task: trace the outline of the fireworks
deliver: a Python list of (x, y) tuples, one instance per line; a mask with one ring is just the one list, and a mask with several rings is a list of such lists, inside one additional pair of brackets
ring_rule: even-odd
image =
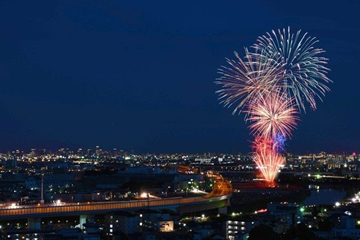
[(230, 107), (234, 104), (236, 105), (232, 114), (238, 112), (240, 113), (245, 104), (249, 102), (258, 96), (264, 94), (271, 92), (273, 87), (280, 77), (280, 69), (279, 65), (275, 60), (265, 57), (261, 54), (250, 53), (246, 48), (245, 53), (245, 57), (243, 61), (236, 51), (234, 54), (237, 60), (226, 59), (229, 67), (222, 66), (219, 70), (221, 77), (214, 83), (222, 85), (222, 89), (217, 91), (220, 100), (226, 107)]
[(280, 154), (284, 150), (285, 140), (291, 137), (291, 132), (295, 129), (297, 120), (299, 120), (298, 111), (305, 110), (305, 102), (309, 103), (312, 109), (316, 109), (316, 98), (320, 99), (331, 89), (325, 84), (333, 82), (326, 76), (329, 70), (326, 66), (328, 59), (319, 55), (326, 51), (315, 47), (317, 40), (304, 34), (299, 31), (295, 34), (291, 33), (290, 28), (271, 32), (259, 37), (256, 43), (252, 46), (253, 52), (245, 49), (245, 57), (241, 58), (235, 51), (236, 60), (226, 59), (228, 67), (222, 66), (219, 70), (220, 76), (215, 83), (223, 87), (217, 91), (221, 103), (228, 107), (235, 106), (233, 113), (246, 112), (246, 120), (250, 123), (249, 128), (255, 139), (253, 145), (255, 162), (262, 173), (266, 181), (270, 182), (274, 181), (281, 166), (285, 163), (285, 158)]
[(276, 136), (273, 138), (275, 149), (276, 151), (280, 153), (281, 152), (285, 149), (286, 136), (285, 138), (279, 131)]
[(260, 95), (257, 100), (250, 103), (247, 111), (249, 115), (247, 119), (252, 123), (249, 126), (253, 134), (262, 136), (268, 138), (274, 138), (278, 133), (285, 137), (291, 137), (291, 131), (295, 128), (296, 124), (296, 120), (298, 120), (297, 113), (296, 109), (292, 105), (292, 101), (290, 98), (286, 98), (284, 94), (280, 94), (277, 92), (273, 92), (275, 93), (270, 93), (264, 96)]
[(256, 146), (256, 150), (254, 154), (254, 160), (264, 177), (266, 181), (271, 182), (273, 182), (276, 177), (281, 166), (283, 166), (285, 162), (285, 158), (271, 147), (270, 148), (266, 147), (262, 147), (258, 148), (260, 146)]
[(305, 111), (304, 101), (308, 102), (312, 109), (316, 109), (315, 97), (321, 99), (324, 94), (331, 89), (325, 84), (332, 82), (326, 75), (329, 70), (326, 66), (328, 59), (319, 55), (326, 52), (322, 49), (314, 47), (314, 45), (319, 42), (313, 37), (308, 37), (306, 33), (302, 35), (300, 29), (296, 34), (290, 33), (290, 26), (287, 30), (283, 29), (276, 32), (274, 30), (270, 33), (259, 37), (253, 47), (256, 51), (261, 50), (261, 54), (281, 65), (281, 74), (283, 78), (276, 83), (280, 89), (295, 98), (296, 105)]
[(278, 152), (280, 142), (274, 141), (273, 139), (265, 137), (257, 136), (254, 141), (252, 146), (255, 151), (254, 154), (254, 161), (258, 167), (267, 182), (273, 182), (276, 177), (281, 166), (283, 166), (285, 162), (285, 158)]

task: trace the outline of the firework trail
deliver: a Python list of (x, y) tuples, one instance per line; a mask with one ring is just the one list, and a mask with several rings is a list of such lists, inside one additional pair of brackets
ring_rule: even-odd
[(259, 169), (267, 182), (274, 182), (275, 179), (278, 173), (280, 168), (285, 164), (285, 159), (282, 155), (275, 151), (270, 150), (270, 151), (261, 150), (257, 150), (254, 154), (254, 160)]
[(273, 182), (278, 174), (280, 167), (284, 165), (285, 161), (284, 157), (276, 151), (277, 143), (271, 139), (264, 137), (257, 137), (252, 145), (255, 150), (254, 155), (254, 160), (259, 169), (267, 182)]

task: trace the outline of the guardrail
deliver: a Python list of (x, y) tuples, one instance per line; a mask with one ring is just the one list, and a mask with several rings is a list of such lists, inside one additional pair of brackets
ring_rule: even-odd
[[(148, 200), (144, 200), (121, 202), (92, 203), (72, 204), (65, 204), (58, 206), (29, 206), (23, 207), (19, 206), (12, 208), (0, 209), (0, 216), (30, 215), (40, 215), (54, 213), (84, 212), (99, 211), (104, 211), (135, 208), (160, 206), (188, 204), (193, 203), (206, 202), (216, 200), (213, 198), (193, 197), (195, 198), (184, 198), (166, 199)], [(218, 197), (219, 199), (224, 197)]]
[(0, 208), (0, 217), (30, 215), (43, 215), (53, 213), (83, 212), (102, 211), (106, 211), (146, 207), (151, 207), (173, 205), (178, 205), (213, 201), (222, 200), (230, 196), (232, 192), (232, 187), (230, 182), (225, 179), (220, 175), (216, 175), (216, 180), (212, 192), (202, 197), (182, 198), (156, 199), (151, 199), (131, 201), (90, 203), (79, 203), (75, 204), (71, 203), (63, 203), (59, 205), (12, 206), (5, 208)]

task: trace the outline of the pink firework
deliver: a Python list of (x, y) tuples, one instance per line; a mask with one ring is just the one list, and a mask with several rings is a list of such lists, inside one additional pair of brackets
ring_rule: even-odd
[(249, 52), (246, 48), (244, 59), (235, 52), (235, 60), (227, 59), (228, 66), (222, 66), (219, 70), (220, 76), (215, 83), (220, 85), (221, 89), (217, 91), (221, 103), (228, 107), (234, 107), (233, 114), (243, 112), (247, 113), (245, 119), (250, 122), (249, 127), (256, 140), (253, 145), (254, 153), (254, 160), (267, 182), (274, 182), (281, 165), (285, 164), (285, 159), (280, 153), (284, 148), (284, 143), (286, 139), (291, 137), (291, 132), (295, 129), (300, 110), (305, 112), (305, 103), (309, 103), (312, 109), (316, 109), (316, 99), (321, 99), (330, 90), (327, 84), (333, 82), (326, 76), (329, 70), (326, 66), (329, 59), (322, 56), (324, 50), (315, 46), (318, 41), (312, 37), (308, 37), (307, 33), (303, 34), (299, 31), (293, 34), (289, 28), (276, 31), (260, 36)]
[(274, 182), (275, 179), (281, 166), (285, 163), (285, 158), (278, 153), (274, 148), (274, 143), (271, 139), (258, 137), (255, 141), (253, 146), (255, 149), (254, 156), (254, 160), (261, 172), (267, 182)]
[(252, 133), (256, 136), (261, 136), (265, 138), (274, 138), (279, 132), (285, 137), (291, 137), (291, 132), (296, 126), (296, 122), (299, 118), (297, 116), (298, 112), (294, 106), (292, 99), (288, 98), (283, 94), (276, 91), (266, 95), (259, 95), (257, 99), (253, 101), (248, 104), (248, 115), (247, 120), (251, 122), (249, 126)]
[(272, 59), (262, 57), (262, 55), (260, 54), (249, 53), (246, 49), (244, 60), (235, 51), (236, 60), (227, 59), (228, 67), (222, 66), (219, 70), (220, 75), (222, 76), (217, 79), (216, 84), (222, 85), (222, 89), (218, 90), (219, 99), (226, 107), (235, 106), (233, 114), (241, 112), (244, 106), (250, 102), (259, 95), (268, 93), (272, 91), (276, 83), (279, 82), (282, 77), (280, 73), (281, 69), (280, 68), (281, 66)]

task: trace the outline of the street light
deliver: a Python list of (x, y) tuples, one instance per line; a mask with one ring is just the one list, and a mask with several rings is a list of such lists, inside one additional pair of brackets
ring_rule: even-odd
[(147, 198), (149, 195), (149, 193), (144, 192), (140, 194), (140, 198)]

